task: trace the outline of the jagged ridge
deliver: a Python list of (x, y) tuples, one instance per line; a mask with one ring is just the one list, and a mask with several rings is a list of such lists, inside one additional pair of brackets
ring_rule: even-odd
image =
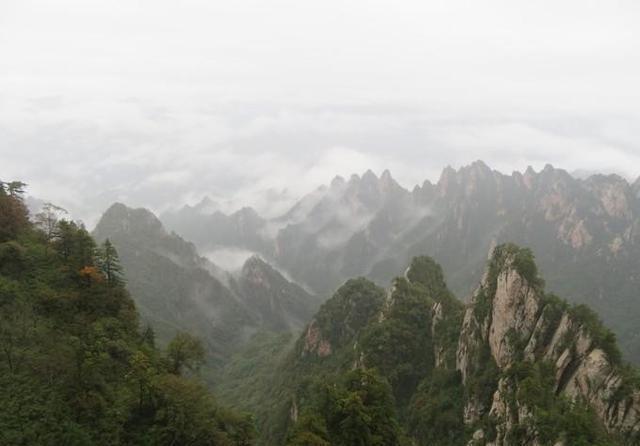
[(339, 178), (302, 199), (282, 217), (246, 226), (233, 214), (219, 223), (210, 214), (178, 213), (173, 217), (174, 229), (191, 239), (217, 245), (254, 250), (317, 293), (327, 295), (348, 278), (363, 275), (383, 285), (401, 272), (410, 258), (427, 252), (442, 265), (452, 289), (461, 297), (469, 296), (481, 278), (486, 254), (493, 245), (511, 241), (531, 247), (546, 278), (550, 289), (577, 302), (589, 304), (618, 334), (623, 350), (629, 359), (640, 363), (640, 339), (636, 325), (640, 312), (636, 297), (640, 279), (637, 266), (640, 261), (640, 180), (632, 184), (617, 175), (594, 175), (586, 179), (574, 178), (565, 171), (548, 165), (538, 172), (531, 169), (506, 176), (479, 161), (459, 169), (447, 168), (435, 184), (427, 181), (410, 192), (396, 183), (387, 171), (378, 177), (371, 172), (345, 179)]
[(389, 383), (396, 405), (398, 421), (417, 445), (437, 444), (508, 445), (571, 444), (582, 441), (599, 444), (605, 440), (615, 445), (637, 444), (640, 433), (640, 389), (636, 371), (622, 362), (614, 337), (587, 307), (570, 305), (555, 296), (546, 293), (531, 252), (511, 244), (496, 246), (480, 285), (466, 308), (450, 294), (444, 282), (441, 268), (429, 258), (415, 258), (404, 277), (397, 278), (387, 296), (365, 279), (350, 280), (322, 307), (281, 367), (282, 383), (271, 390), (284, 404), (281, 409), (289, 419), (267, 416), (265, 421), (272, 433), (265, 438), (266, 444), (282, 444), (287, 432), (298, 432), (308, 421), (304, 413), (323, 413), (321, 408), (314, 405), (313, 388), (321, 389), (352, 369), (373, 370)]

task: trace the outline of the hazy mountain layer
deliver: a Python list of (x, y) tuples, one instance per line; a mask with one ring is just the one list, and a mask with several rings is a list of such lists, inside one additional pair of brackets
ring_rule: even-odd
[(616, 175), (597, 175), (577, 180), (564, 171), (548, 166), (538, 173), (529, 168), (525, 173), (502, 174), (477, 162), (459, 170), (445, 169), (436, 185), (427, 181), (410, 192), (397, 184), (386, 171), (379, 179), (371, 172), (345, 180), (339, 177), (301, 200), (287, 213), (278, 219), (264, 220), (246, 209), (224, 218), (219, 213), (209, 214), (205, 206), (184, 209), (164, 216), (170, 227), (189, 239), (196, 240), (200, 249), (241, 248), (258, 252), (321, 295), (328, 295), (349, 276), (365, 275), (382, 284), (400, 273), (411, 257), (425, 254), (431, 256), (441, 264), (453, 290), (460, 296), (469, 296), (475, 283), (480, 279), (487, 254), (497, 243), (514, 242), (531, 247), (548, 282), (549, 289), (565, 296), (572, 301), (586, 303), (593, 307), (618, 334), (624, 351), (634, 361), (640, 361), (640, 300), (638, 296), (640, 263), (640, 179), (633, 184)]
[(317, 299), (298, 286), (287, 281), (282, 275), (258, 258), (249, 259), (238, 276), (225, 272), (198, 254), (194, 246), (173, 233), (168, 233), (152, 213), (144, 209), (131, 209), (121, 204), (114, 204), (103, 216), (93, 233), (97, 240), (110, 239), (119, 252), (128, 286), (144, 320), (155, 328), (161, 340), (169, 339), (177, 330), (186, 330), (200, 337), (208, 346), (214, 360), (221, 362), (258, 330), (295, 331), (302, 328), (317, 306)]

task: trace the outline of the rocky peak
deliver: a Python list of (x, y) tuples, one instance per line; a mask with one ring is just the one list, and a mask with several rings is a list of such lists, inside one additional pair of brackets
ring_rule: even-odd
[(475, 176), (482, 177), (487, 177), (492, 175), (492, 171), (487, 164), (480, 160), (476, 160), (467, 168), (470, 173)]
[(443, 170), (439, 179), (437, 183), (437, 187), (439, 191), (441, 196), (446, 196), (455, 186), (457, 182), (457, 172), (450, 166), (446, 166)]
[(566, 170), (553, 167), (551, 164), (546, 164), (542, 171), (537, 175), (536, 180), (538, 186), (547, 186), (553, 189), (557, 189), (560, 187), (567, 187), (567, 185), (576, 183), (578, 181), (570, 175)]
[(478, 358), (474, 356), (481, 348), (479, 343), (486, 343), (490, 350), (493, 361), (500, 366), (505, 367), (509, 365), (513, 354), (509, 348), (507, 333), (511, 334), (517, 330), (523, 330), (525, 334), (530, 332), (533, 318), (531, 314), (537, 312), (537, 301), (533, 295), (537, 280), (537, 273), (529, 252), (519, 249), (512, 245), (501, 245), (494, 248), (481, 283), (472, 296), (471, 304), (465, 314), (458, 350), (457, 366), (465, 380), (473, 374), (478, 365)]
[(368, 213), (377, 211), (387, 203), (408, 197), (410, 193), (397, 183), (391, 176), (390, 172), (386, 171), (379, 179), (370, 169), (360, 177), (354, 174), (344, 188), (338, 187), (331, 187), (332, 196), (328, 197), (330, 201), (337, 201), (344, 205), (353, 212), (357, 213), (364, 212)]
[[(531, 191), (530, 197), (532, 201), (531, 208), (542, 214), (546, 222), (550, 222), (557, 225), (558, 237), (575, 248), (580, 248), (589, 242), (591, 236), (585, 228), (585, 223), (581, 218), (581, 213), (576, 206), (584, 201), (584, 195), (579, 182), (562, 169), (556, 169), (547, 164), (540, 173), (525, 180), (525, 184)], [(582, 206), (582, 212), (587, 208)]]
[(232, 214), (231, 213), (231, 217), (235, 219), (239, 224), (246, 225), (251, 224), (257, 222), (262, 222), (263, 219), (259, 215), (256, 210), (251, 207), (244, 207)]
[(627, 219), (631, 217), (632, 209), (631, 203), (634, 202), (633, 191), (626, 180), (619, 176), (613, 175), (593, 175), (586, 180), (586, 184), (597, 198), (600, 204), (608, 216), (615, 218)]
[(483, 295), (477, 295), (478, 299), (487, 298), (491, 299), (491, 309), (487, 316), (490, 320), (486, 322), (490, 327), (487, 338), (494, 359), (500, 368), (504, 368), (510, 365), (517, 353), (513, 351), (510, 336), (516, 333), (524, 337), (529, 337), (535, 325), (537, 315), (539, 308), (537, 293), (539, 282), (535, 265), (532, 260), (530, 252), (513, 248), (507, 244), (495, 248), (490, 267), (481, 286)]
[(373, 185), (377, 184), (378, 180), (378, 178), (374, 172), (370, 169), (368, 169), (363, 175), (361, 179), (364, 184), (369, 185)]
[(245, 305), (256, 314), (256, 318), (261, 321), (262, 327), (275, 331), (299, 331), (308, 321), (317, 307), (318, 299), (308, 293), (302, 288), (296, 284), (288, 281), (281, 273), (257, 255), (248, 258), (241, 271), (235, 286)]
[(339, 176), (334, 177), (330, 184), (330, 187), (333, 188), (338, 188), (342, 187), (346, 184), (346, 180), (341, 176), (337, 175)]
[(276, 274), (280, 275), (267, 263), (258, 256), (256, 255), (251, 255), (245, 262), (241, 270), (241, 277), (249, 281), (255, 285), (263, 286), (267, 288), (271, 288), (271, 282), (268, 278)]
[(504, 181), (507, 177), (491, 170), (483, 161), (476, 161), (470, 165), (464, 166), (457, 171), (449, 166), (443, 170), (439, 181), (437, 187), (440, 196), (445, 197), (449, 200), (459, 198), (466, 198), (481, 195), (485, 195), (488, 191), (492, 195), (496, 195), (495, 191), (500, 181)]
[[(458, 345), (456, 366), (461, 372), (465, 383), (475, 379), (487, 363), (494, 364), (501, 377), (494, 391), (492, 402), (471, 401), (466, 410), (470, 423), (482, 413), (489, 413), (505, 422), (501, 429), (508, 430), (518, 423), (523, 422), (528, 409), (522, 405), (519, 419), (506, 409), (505, 402), (518, 393), (518, 382), (510, 377), (510, 371), (525, 364), (551, 363), (555, 392), (577, 401), (586, 401), (611, 432), (640, 432), (640, 391), (630, 380), (625, 368), (620, 364), (620, 355), (610, 332), (603, 327), (594, 314), (584, 307), (572, 307), (556, 298), (545, 293), (530, 251), (511, 245), (501, 245), (495, 248), (482, 282), (476, 291), (466, 312)], [(489, 352), (489, 357), (483, 356), (484, 351)]]
[(378, 178), (371, 170), (367, 170), (355, 188), (350, 191), (356, 198), (359, 202), (364, 204), (368, 208), (373, 208), (377, 206), (382, 197), (380, 184)]
[(247, 270), (267, 268), (271, 267), (258, 255), (251, 255), (245, 262), (242, 269), (243, 271)]
[(212, 213), (219, 209), (220, 206), (218, 202), (214, 201), (211, 197), (205, 195), (202, 200), (192, 207), (192, 210), (199, 213), (203, 215), (207, 215)]
[(258, 269), (271, 268), (267, 262), (263, 260), (261, 256), (257, 254), (253, 254), (246, 259), (243, 265), (241, 270), (242, 272), (247, 271), (247, 272), (253, 270)]
[(406, 192), (406, 190), (400, 186), (392, 176), (389, 170), (385, 170), (382, 174), (379, 180), (379, 187), (382, 191), (388, 195), (399, 192)]
[(416, 185), (411, 193), (413, 197), (415, 202), (420, 205), (430, 205), (433, 201), (436, 196), (437, 191), (437, 187), (432, 183), (428, 180), (425, 180), (422, 185)]
[(533, 183), (537, 174), (536, 173), (534, 169), (530, 166), (529, 165), (522, 176), (523, 183), (527, 189), (531, 190), (533, 186)]
[(158, 236), (166, 236), (166, 232), (161, 222), (153, 213), (148, 210), (143, 208), (133, 209), (128, 207), (121, 203), (115, 203), (102, 215), (94, 231), (99, 234), (124, 234), (133, 236), (142, 235), (146, 237), (155, 235)]

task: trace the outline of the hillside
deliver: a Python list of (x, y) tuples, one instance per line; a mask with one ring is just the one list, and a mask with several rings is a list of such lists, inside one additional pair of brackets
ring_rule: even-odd
[(253, 443), (253, 424), (248, 416), (220, 407), (195, 375), (203, 357), (202, 345), (195, 339), (183, 333), (172, 340), (165, 351), (155, 348), (153, 330), (139, 328), (137, 311), (122, 281), (117, 253), (109, 243), (97, 245), (82, 225), (44, 215), (36, 216), (37, 226), (30, 222), (21, 195), (22, 184), (0, 184), (0, 444), (8, 446), (29, 445), (163, 445), (190, 444), (195, 446), (246, 445)]

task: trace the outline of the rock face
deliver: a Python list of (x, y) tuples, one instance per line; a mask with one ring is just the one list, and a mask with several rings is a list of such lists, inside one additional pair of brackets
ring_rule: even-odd
[[(552, 367), (555, 392), (574, 401), (584, 401), (591, 407), (609, 432), (640, 433), (640, 391), (636, 388), (629, 388), (628, 377), (613, 344), (601, 327), (595, 324), (591, 313), (585, 316), (554, 298), (545, 295), (528, 252), (509, 245), (500, 245), (493, 255), (490, 266), (466, 311), (458, 345), (456, 367), (461, 371), (464, 383), (470, 380), (488, 363), (494, 364), (498, 372), (509, 371), (512, 366), (523, 363), (549, 363)], [(485, 405), (474, 399), (468, 401), (466, 411), (468, 424), (476, 421), (485, 413), (497, 420), (497, 432), (495, 440), (486, 444), (507, 445), (508, 434), (518, 426), (526, 425), (531, 413), (527, 406), (517, 403), (515, 412), (508, 404), (519, 393), (517, 379), (503, 376), (499, 380), (491, 400)], [(526, 444), (539, 444), (534, 430), (524, 437), (531, 439)], [(488, 351), (488, 357), (481, 358), (483, 351)]]
[(491, 321), (489, 329), (488, 340), (492, 355), (501, 369), (509, 366), (516, 353), (510, 340), (510, 336), (514, 333), (524, 338), (530, 338), (537, 322), (536, 317), (539, 310), (539, 303), (534, 290), (526, 284), (521, 276), (513, 270), (508, 270), (498, 276), (496, 289), (492, 304)]
[(385, 301), (385, 291), (363, 278), (359, 279), (351, 279), (338, 289), (332, 298), (323, 304), (308, 325), (304, 333), (299, 340), (297, 349), (299, 357), (316, 357), (323, 358), (331, 355), (337, 350), (351, 345), (363, 329), (372, 321), (378, 317)]
[(322, 358), (330, 355), (332, 351), (330, 342), (326, 339), (324, 339), (320, 329), (318, 326), (316, 321), (312, 321), (309, 325), (305, 333), (303, 350), (302, 351), (303, 355), (314, 354)]

